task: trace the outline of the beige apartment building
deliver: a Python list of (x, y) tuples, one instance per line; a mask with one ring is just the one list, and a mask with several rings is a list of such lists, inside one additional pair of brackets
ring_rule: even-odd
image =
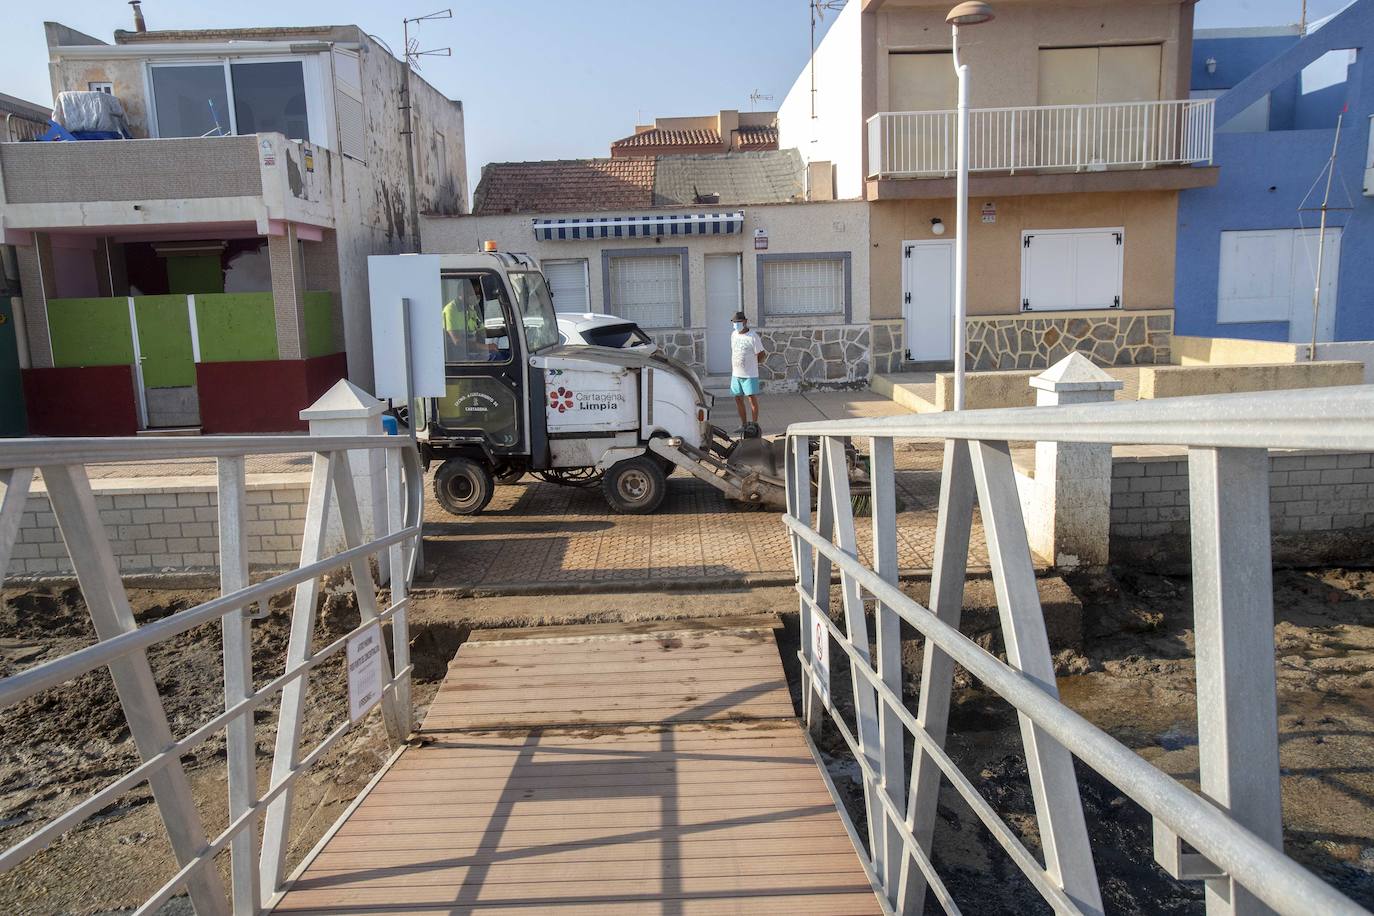
[[(970, 77), (969, 307), (967, 365), (975, 369), (1043, 367), (1076, 349), (1109, 366), (1167, 361), (1172, 326), (1178, 191), (1212, 184), (1212, 100), (1188, 100), (1192, 0), (1112, 0), (1073, 4), (1048, 0), (1001, 0), (992, 21), (961, 29), (960, 55)], [(780, 145), (800, 150), (810, 175), (832, 179), (837, 197), (866, 199), (870, 207), (870, 305), (874, 326), (887, 321), (900, 341), (887, 360), (875, 356), (875, 370), (950, 361), (957, 89), (947, 3), (918, 0), (851, 0), (816, 50), (814, 84), (810, 66), (801, 74), (779, 111)]]

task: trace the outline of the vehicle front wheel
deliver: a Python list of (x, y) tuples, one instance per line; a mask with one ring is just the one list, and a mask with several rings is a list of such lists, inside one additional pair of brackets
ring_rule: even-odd
[(667, 478), (658, 462), (647, 456), (639, 456), (618, 462), (605, 472), (602, 481), (603, 494), (613, 510), (625, 514), (647, 514), (657, 509), (665, 497), (667, 490)]
[(493, 496), (494, 484), (491, 474), (484, 466), (466, 458), (449, 458), (439, 467), (434, 478), (434, 490), (436, 499), (447, 512), (456, 515), (474, 515), (480, 513)]

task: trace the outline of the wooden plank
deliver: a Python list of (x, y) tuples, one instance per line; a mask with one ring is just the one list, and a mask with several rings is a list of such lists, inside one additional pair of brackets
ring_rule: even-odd
[(870, 888), (862, 873), (809, 873), (796, 871), (784, 875), (686, 877), (660, 882), (669, 886), (657, 889), (641, 880), (603, 880), (586, 887), (558, 881), (538, 882), (510, 885), (482, 881), (459, 886), (365, 884), (345, 887), (308, 886), (292, 890), (289, 896), (293, 906), (315, 908), (344, 904), (452, 905), (456, 903), (495, 902), (518, 903), (525, 906), (550, 908), (571, 903), (639, 901), (643, 905), (690, 896), (731, 896), (743, 898), (804, 890), (812, 894), (847, 893)]
[[(857, 916), (880, 913), (872, 891), (866, 890), (842, 894), (778, 894), (752, 897), (745, 901), (733, 896), (719, 896), (672, 900), (671, 911), (682, 916), (739, 916), (740, 912), (835, 916)], [(375, 913), (393, 916), (528, 916), (537, 911), (525, 905), (481, 904), (415, 908), (385, 904), (361, 904), (335, 905), (325, 909), (300, 908), (293, 905), (279, 906), (275, 912), (287, 912), (304, 916), (368, 916)], [(604, 902), (590, 903), (562, 903), (556, 908), (560, 916), (600, 916), (604, 914), (643, 914), (653, 902), (636, 901), (622, 904)]]
[(792, 702), (770, 631), (749, 640), (703, 632), (663, 650), (634, 637), (540, 641), (532, 630), (511, 639), (464, 645), (426, 715), (424, 731), (439, 740), (404, 752), (288, 890), (274, 912), (295, 914), (504, 913), (744, 913), (878, 913), (880, 908), (793, 715)]
[[(664, 840), (631, 844), (571, 845), (545, 848), (501, 850), (439, 846), (429, 850), (328, 849), (313, 864), (312, 871), (346, 871), (350, 869), (410, 866), (415, 868), (493, 862), (505, 867), (521, 863), (532, 863), (543, 869), (570, 864), (616, 863), (661, 860)], [(694, 836), (676, 837), (671, 840), (685, 858), (751, 858), (793, 854), (803, 851), (808, 854), (852, 854), (851, 842), (842, 829), (827, 834), (800, 836), (791, 833), (777, 838), (741, 832), (726, 837), (719, 831)]]
[(641, 622), (628, 622), (482, 630), (473, 630), (467, 642), (472, 645), (491, 641), (528, 640), (542, 642), (560, 638), (585, 639), (589, 637), (605, 637), (607, 641), (618, 636), (668, 636), (689, 633), (703, 633), (722, 636), (733, 630), (777, 630), (783, 625), (776, 615), (728, 616)]
[(757, 877), (787, 875), (799, 870), (811, 874), (846, 874), (845, 862), (823, 852), (808, 851), (770, 856), (737, 857), (705, 856), (699, 858), (583, 861), (554, 864), (541, 858), (537, 861), (485, 862), (458, 865), (442, 862), (424, 867), (411, 863), (400, 866), (385, 866), (375, 862), (361, 872), (354, 866), (314, 867), (310, 877), (297, 883), (294, 890), (372, 886), (415, 887), (442, 885), (460, 887), (472, 880), (479, 880), (484, 884), (539, 884), (564, 881), (572, 887), (584, 882), (627, 881), (649, 882), (669, 878)]
[(623, 852), (640, 845), (651, 846), (665, 842), (680, 845), (698, 841), (711, 843), (742, 839), (752, 842), (766, 840), (787, 840), (800, 844), (818, 838), (848, 837), (837, 817), (830, 810), (818, 810), (804, 816), (783, 818), (766, 816), (754, 816), (690, 826), (634, 828), (618, 833), (597, 829), (583, 830), (583, 835), (549, 839), (547, 831), (522, 829), (517, 825), (509, 828), (493, 839), (484, 832), (445, 832), (419, 833), (408, 830), (390, 833), (359, 830), (335, 835), (326, 851), (365, 852), (403, 851), (418, 855), (428, 851), (444, 851), (454, 855), (499, 852), (520, 852), (530, 855), (544, 855), (566, 850), (597, 848), (617, 849)]

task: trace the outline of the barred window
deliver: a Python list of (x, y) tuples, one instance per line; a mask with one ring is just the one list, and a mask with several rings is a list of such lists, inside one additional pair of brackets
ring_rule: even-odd
[(610, 311), (617, 316), (632, 320), (644, 328), (673, 328), (681, 326), (683, 297), (681, 256), (677, 255), (651, 256), (626, 256), (609, 258)]
[(800, 260), (771, 260), (763, 263), (764, 304), (767, 316), (802, 316), (843, 314), (845, 306), (844, 261), (838, 258), (817, 258)]

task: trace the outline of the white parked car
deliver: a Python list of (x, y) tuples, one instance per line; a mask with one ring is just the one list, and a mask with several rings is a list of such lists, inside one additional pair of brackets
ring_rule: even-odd
[(588, 345), (650, 353), (658, 349), (657, 344), (634, 322), (614, 315), (595, 313), (570, 313), (558, 312), (557, 317), (560, 343), (574, 345)]

